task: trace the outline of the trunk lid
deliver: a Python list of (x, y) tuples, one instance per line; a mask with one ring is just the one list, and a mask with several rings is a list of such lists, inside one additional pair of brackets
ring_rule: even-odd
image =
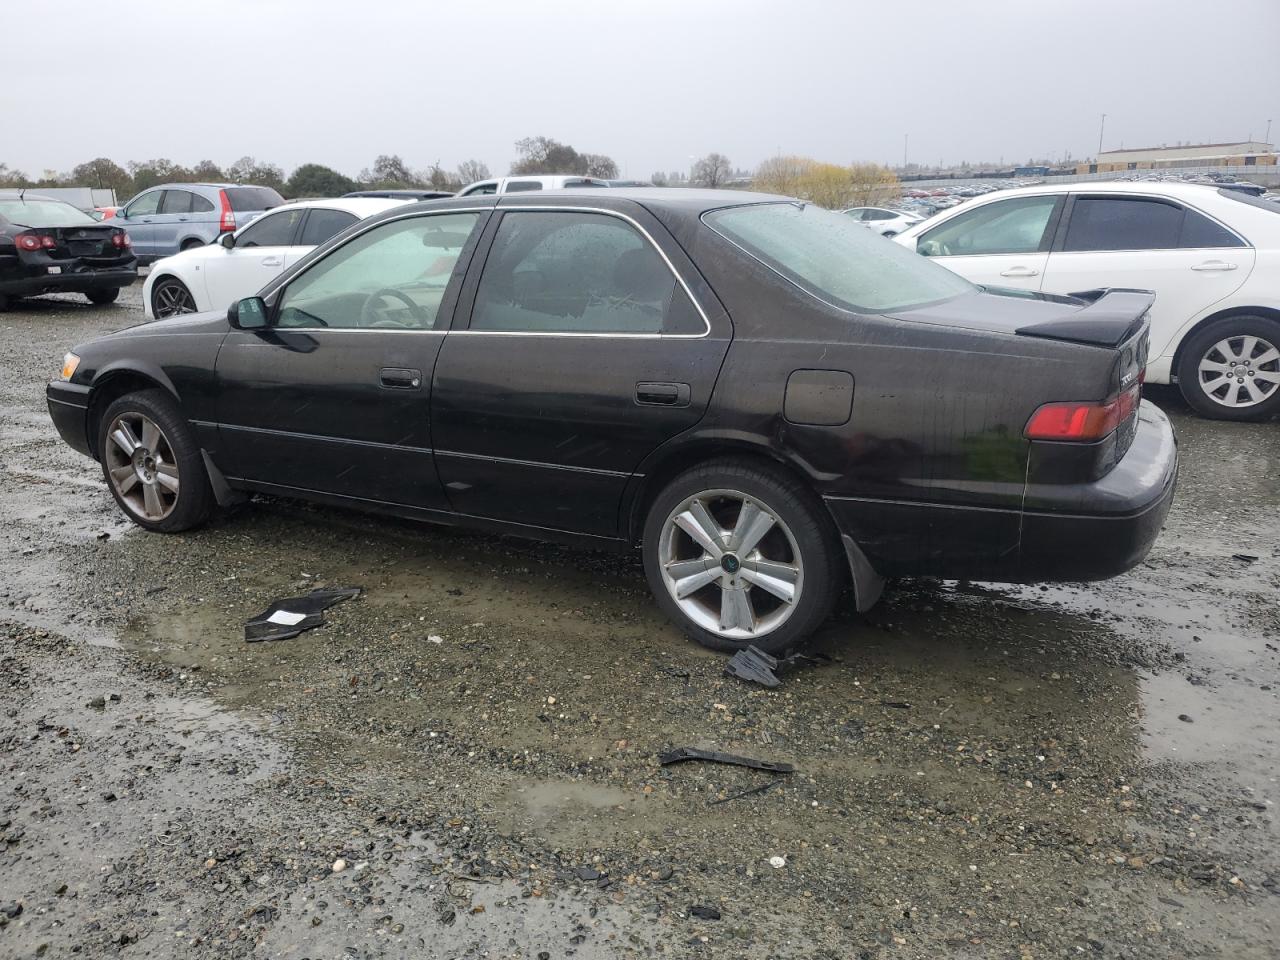
[(119, 228), (101, 225), (37, 229), (39, 233), (53, 235), (57, 243), (52, 255), (59, 258), (75, 257), (116, 259), (126, 255), (126, 251), (114, 247), (111, 242), (111, 237)]

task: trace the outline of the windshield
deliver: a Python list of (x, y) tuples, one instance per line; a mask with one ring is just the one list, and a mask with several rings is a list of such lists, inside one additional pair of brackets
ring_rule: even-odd
[(15, 224), (31, 227), (65, 227), (93, 225), (97, 222), (93, 218), (67, 203), (51, 200), (0, 198), (0, 216)]
[(912, 308), (973, 292), (977, 289), (956, 274), (861, 226), (857, 220), (807, 204), (777, 202), (734, 207), (708, 212), (703, 219), (713, 229), (816, 298), (856, 312), (883, 313)]

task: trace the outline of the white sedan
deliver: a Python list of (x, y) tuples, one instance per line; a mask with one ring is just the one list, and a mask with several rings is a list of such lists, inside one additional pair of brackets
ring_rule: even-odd
[(266, 283), (327, 239), (364, 218), (409, 201), (401, 199), (369, 198), (341, 198), (290, 203), (273, 209), (233, 233), (223, 235), (217, 242), (184, 251), (153, 263), (143, 289), (143, 303), (147, 317), (154, 319), (201, 311), (227, 309), (234, 301), (256, 294)]
[(1208, 417), (1232, 420), (1263, 420), (1280, 413), (1280, 206), (1215, 186), (1159, 182), (1041, 185), (981, 197), (931, 218), (893, 238), (978, 284), (1060, 294), (1082, 293), (1112, 286), (1154, 290), (1146, 381), (1177, 384), (1191, 407)]
[(892, 237), (922, 222), (924, 218), (918, 215), (901, 210), (872, 207), (856, 207), (842, 211), (845, 215), (849, 216), (883, 236)]

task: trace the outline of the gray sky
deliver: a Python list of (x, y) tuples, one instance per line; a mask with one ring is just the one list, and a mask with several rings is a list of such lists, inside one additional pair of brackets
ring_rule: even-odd
[(0, 161), (33, 175), (104, 155), (121, 162), (164, 157), (186, 165), (207, 158), (226, 165), (247, 154), (291, 170), (301, 162), (322, 162), (354, 176), (380, 153), (400, 153), (413, 168), (477, 158), (504, 174), (518, 138), (540, 134), (614, 158), (628, 177), (690, 167), (690, 156), (718, 150), (746, 169), (780, 150), (834, 162), (902, 162), (904, 134), (910, 134), (909, 159), (923, 163), (1093, 155), (1102, 112), (1107, 113), (1105, 147), (1262, 138), (1269, 118), (1280, 140), (1280, 0), (1001, 0), (889, 2), (882, 0), (618, 0), (608, 3), (489, 0), (445, 3), (380, 0), (166, 0), (7, 2), (3, 12), (5, 83), (0, 84)]

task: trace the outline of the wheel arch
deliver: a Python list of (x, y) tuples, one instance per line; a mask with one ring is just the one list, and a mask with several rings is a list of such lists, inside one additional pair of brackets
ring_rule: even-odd
[(1174, 352), (1170, 370), (1172, 382), (1176, 383), (1180, 379), (1179, 370), (1183, 358), (1185, 346), (1195, 335), (1210, 325), (1217, 322), (1243, 316), (1261, 316), (1280, 323), (1280, 309), (1272, 307), (1234, 305), (1220, 310), (1208, 315), (1181, 332)]
[(98, 440), (102, 416), (111, 403), (125, 395), (143, 390), (158, 389), (165, 390), (177, 403), (181, 402), (177, 392), (169, 378), (160, 370), (145, 370), (133, 365), (121, 364), (106, 368), (95, 377), (91, 388), (86, 418), (86, 433), (89, 447), (95, 459), (99, 459)]

